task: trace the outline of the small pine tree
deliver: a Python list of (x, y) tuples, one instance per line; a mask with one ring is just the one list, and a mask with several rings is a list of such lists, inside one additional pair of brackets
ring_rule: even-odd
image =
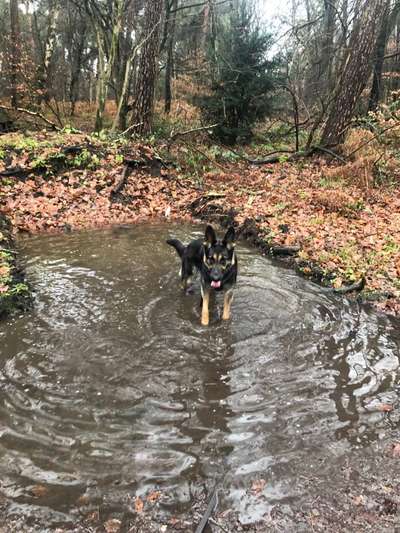
[(257, 23), (245, 0), (242, 0), (236, 10), (225, 18), (218, 29), (216, 45), (210, 61), (214, 79), (211, 86), (211, 94), (201, 98), (200, 103), (204, 120), (214, 122), (220, 125), (213, 130), (213, 135), (222, 142), (229, 145), (235, 144), (238, 139), (245, 142), (251, 138), (253, 124), (269, 114), (271, 107), (271, 99), (269, 95), (277, 78), (278, 63), (277, 59), (267, 60), (267, 54), (272, 44), (272, 36), (264, 32)]

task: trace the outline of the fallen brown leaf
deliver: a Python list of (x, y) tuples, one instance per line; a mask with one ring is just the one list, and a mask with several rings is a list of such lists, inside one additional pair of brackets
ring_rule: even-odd
[(30, 491), (33, 495), (34, 496), (38, 498), (48, 495), (49, 491), (50, 490), (46, 487), (42, 485), (33, 485), (35, 486), (31, 487)]
[(106, 532), (107, 533), (119, 533), (121, 528), (121, 521), (117, 519), (111, 519), (104, 523), (104, 528)]
[(84, 494), (82, 494), (77, 500), (77, 502), (76, 502), (78, 506), (84, 506), (88, 504), (90, 500), (89, 499), (88, 495)]
[(353, 501), (356, 506), (359, 506), (364, 504), (364, 497), (361, 495), (360, 495), (353, 498)]
[(393, 409), (393, 405), (389, 404), (381, 404), (378, 406), (378, 410), (382, 412), (391, 412)]
[(264, 479), (259, 479), (252, 482), (251, 492), (256, 495), (260, 494), (262, 492), (266, 485), (266, 480)]
[(157, 501), (160, 497), (161, 496), (161, 492), (159, 491), (152, 491), (147, 495), (146, 500), (149, 502), (153, 502)]
[(143, 511), (144, 504), (141, 498), (140, 497), (136, 497), (135, 500), (135, 511), (138, 513), (142, 513)]
[(395, 442), (392, 446), (391, 453), (392, 456), (396, 458), (400, 457), (400, 442), (396, 443)]

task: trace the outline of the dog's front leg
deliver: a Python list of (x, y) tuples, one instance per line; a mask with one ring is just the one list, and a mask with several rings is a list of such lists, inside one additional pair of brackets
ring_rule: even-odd
[(234, 290), (230, 289), (225, 293), (224, 298), (223, 317), (223, 320), (229, 320), (230, 316), (230, 311), (231, 305), (233, 298), (233, 291)]
[(206, 327), (209, 323), (209, 307), (210, 291), (202, 288), (202, 307), (201, 324)]

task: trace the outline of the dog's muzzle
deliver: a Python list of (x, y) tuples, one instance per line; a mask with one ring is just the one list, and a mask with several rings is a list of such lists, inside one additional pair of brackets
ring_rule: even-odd
[(213, 268), (210, 272), (211, 283), (211, 287), (214, 288), (220, 288), (222, 283), (223, 272), (218, 268)]

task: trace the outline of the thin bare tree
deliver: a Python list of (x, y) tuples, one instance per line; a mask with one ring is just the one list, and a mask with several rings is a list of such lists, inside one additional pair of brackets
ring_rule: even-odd
[(11, 106), (16, 109), (18, 106), (18, 67), (20, 60), (20, 35), (19, 12), (19, 4), (18, 0), (10, 0), (10, 14), (11, 36), (11, 48), (10, 52), (11, 58)]

